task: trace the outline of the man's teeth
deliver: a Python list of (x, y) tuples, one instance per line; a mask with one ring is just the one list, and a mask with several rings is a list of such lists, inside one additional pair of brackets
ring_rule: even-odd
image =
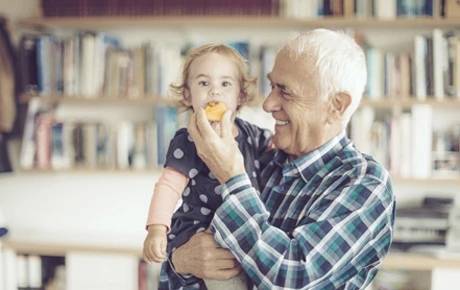
[(290, 122), (288, 121), (284, 121), (276, 120), (276, 125), (286, 125)]

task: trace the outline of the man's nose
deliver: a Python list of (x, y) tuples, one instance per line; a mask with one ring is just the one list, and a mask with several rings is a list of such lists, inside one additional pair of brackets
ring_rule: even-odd
[(262, 106), (265, 112), (271, 112), (279, 110), (280, 106), (278, 99), (275, 92), (272, 90), (266, 98)]

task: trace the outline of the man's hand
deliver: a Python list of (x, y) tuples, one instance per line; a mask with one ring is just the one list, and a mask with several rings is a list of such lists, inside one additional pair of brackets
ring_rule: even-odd
[(210, 231), (196, 233), (189, 241), (176, 249), (171, 255), (171, 259), (176, 271), (181, 274), (191, 274), (202, 279), (225, 280), (229, 279), (237, 275), (241, 270), (241, 266), (229, 250), (221, 248), (214, 240), (213, 235)]
[(237, 175), (245, 173), (244, 162), (243, 157), (233, 136), (232, 131), (231, 112), (229, 109), (223, 116), (220, 124), (221, 130), (221, 137), (215, 132), (207, 119), (203, 109), (198, 109), (191, 117), (188, 131), (196, 145), (198, 155), (204, 162), (220, 182), (222, 184)]

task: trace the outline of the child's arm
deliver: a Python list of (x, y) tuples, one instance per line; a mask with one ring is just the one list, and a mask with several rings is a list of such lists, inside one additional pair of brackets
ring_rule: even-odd
[(150, 203), (146, 227), (148, 230), (148, 226), (154, 224), (160, 224), (166, 226), (168, 234), (170, 230), (171, 219), (179, 199), (189, 180), (189, 178), (181, 173), (169, 167), (166, 167), (155, 186), (154, 192)]
[(145, 261), (149, 263), (154, 262), (163, 262), (166, 256), (166, 250), (167, 240), (166, 235), (170, 230), (171, 217), (185, 187), (189, 180), (189, 178), (172, 168), (166, 167), (163, 173), (156, 184), (149, 208), (148, 217), (146, 226), (148, 233), (144, 243), (143, 255)]

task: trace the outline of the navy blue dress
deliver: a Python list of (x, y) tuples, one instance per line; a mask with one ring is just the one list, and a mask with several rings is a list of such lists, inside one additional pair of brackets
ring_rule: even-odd
[[(182, 195), (183, 202), (180, 208), (173, 214), (170, 233), (168, 235), (168, 246), (167, 250), (168, 254), (186, 242), (196, 233), (207, 229), (211, 222), (215, 212), (222, 202), (220, 194), (220, 183), (204, 163), (197, 155), (195, 144), (185, 128), (177, 131), (170, 143), (166, 159), (165, 166), (176, 170), (189, 177), (190, 179)], [(272, 135), (269, 130), (262, 129), (236, 117), (235, 124), (239, 131), (239, 135), (235, 139), (244, 157), (246, 171), (250, 178), (253, 186), (258, 190), (259, 189), (258, 182), (260, 169), (263, 165), (265, 159), (270, 160), (270, 158), (260, 158), (270, 154), (264, 154), (269, 144)]]

